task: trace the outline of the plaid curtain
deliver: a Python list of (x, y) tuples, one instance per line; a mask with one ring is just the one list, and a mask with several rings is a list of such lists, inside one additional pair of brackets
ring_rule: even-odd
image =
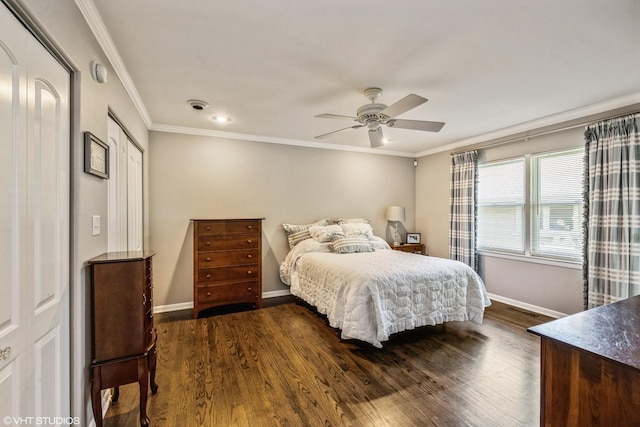
[(601, 122), (587, 128), (585, 132), (585, 189), (587, 193), (585, 215), (585, 309), (592, 308), (640, 294), (640, 113)]
[(449, 254), (450, 258), (461, 261), (472, 267), (476, 272), (478, 269), (478, 259), (476, 250), (477, 232), (477, 220), (476, 213), (478, 176), (477, 159), (477, 150), (452, 155), (450, 190), (450, 205)]

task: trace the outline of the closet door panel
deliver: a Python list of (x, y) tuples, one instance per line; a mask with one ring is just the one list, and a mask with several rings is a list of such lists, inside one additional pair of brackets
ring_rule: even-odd
[(27, 408), (28, 402), (27, 392), (23, 386), (27, 369), (28, 344), (25, 336), (30, 333), (23, 308), (28, 300), (25, 290), (21, 285), (27, 270), (25, 255), (26, 221), (26, 104), (26, 71), (27, 51), (26, 40), (23, 28), (4, 7), (0, 5), (0, 268), (3, 276), (0, 291), (0, 415), (17, 415)]
[(27, 293), (27, 303), (23, 309), (29, 329), (28, 339), (28, 370), (36, 374), (29, 376), (28, 384), (30, 413), (52, 417), (68, 415), (70, 389), (69, 384), (69, 280), (70, 162), (70, 109), (69, 105), (70, 75), (34, 38), (28, 41), (27, 108), (27, 181), (26, 250), (25, 259), (27, 266), (26, 283), (21, 284)]

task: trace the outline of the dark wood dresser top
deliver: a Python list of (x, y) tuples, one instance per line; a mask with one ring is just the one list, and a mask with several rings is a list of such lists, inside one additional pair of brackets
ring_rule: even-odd
[(265, 220), (265, 218), (263, 217), (257, 217), (255, 218), (229, 218), (223, 219), (219, 218), (211, 219), (200, 219), (194, 218), (190, 219), (191, 222), (206, 221), (210, 222), (217, 221), (250, 221), (261, 220)]
[(529, 328), (529, 332), (553, 340), (557, 341), (636, 370), (640, 372), (640, 295), (614, 303), (588, 310), (543, 324)]
[(155, 255), (155, 251), (149, 250), (143, 250), (139, 251), (108, 252), (87, 261), (88, 264), (93, 264), (115, 262), (130, 261), (147, 259), (148, 258)]

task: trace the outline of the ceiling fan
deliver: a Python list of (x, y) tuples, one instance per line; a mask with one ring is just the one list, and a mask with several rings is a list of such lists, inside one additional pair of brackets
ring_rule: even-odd
[(382, 89), (378, 88), (369, 88), (363, 91), (365, 97), (369, 99), (372, 103), (361, 106), (357, 111), (357, 117), (331, 114), (321, 114), (314, 117), (320, 118), (328, 118), (352, 120), (361, 123), (359, 124), (324, 134), (314, 137), (317, 139), (322, 139), (346, 130), (360, 128), (366, 126), (369, 130), (369, 136), (371, 147), (376, 148), (384, 145), (381, 125), (398, 128), (426, 131), (437, 132), (441, 130), (445, 123), (441, 122), (396, 119), (395, 117), (420, 105), (428, 101), (426, 98), (413, 94), (408, 95), (390, 106), (375, 102), (378, 97), (382, 94)]

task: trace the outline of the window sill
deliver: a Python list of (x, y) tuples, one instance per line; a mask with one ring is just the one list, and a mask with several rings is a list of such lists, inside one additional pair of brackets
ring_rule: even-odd
[(583, 266), (581, 262), (569, 261), (565, 261), (546, 258), (538, 257), (534, 257), (529, 255), (511, 254), (504, 253), (485, 250), (481, 250), (477, 252), (481, 256), (506, 259), (515, 261), (532, 263), (579, 270), (582, 270)]

